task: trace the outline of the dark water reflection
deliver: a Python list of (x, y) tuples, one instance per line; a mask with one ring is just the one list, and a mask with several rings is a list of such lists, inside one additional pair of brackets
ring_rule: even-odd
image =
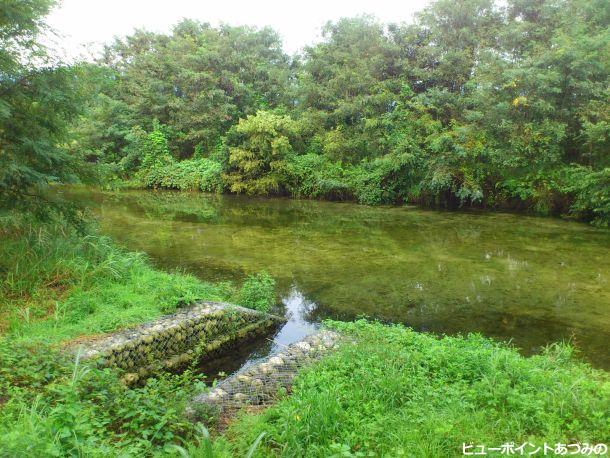
[(323, 318), (349, 319), (363, 315), (406, 324), (418, 330), (452, 334), (476, 331), (491, 337), (510, 340), (525, 353), (534, 353), (550, 342), (570, 339), (595, 366), (609, 368), (610, 310), (610, 232), (566, 221), (493, 213), (436, 212), (402, 208), (373, 208), (349, 204), (165, 192), (136, 192), (102, 193), (90, 191), (69, 191), (73, 198), (87, 203), (99, 217), (102, 230), (131, 249), (147, 252), (156, 264), (165, 268), (180, 267), (209, 281), (242, 280), (245, 275), (265, 269), (277, 279), (285, 311), (292, 317), (274, 339), (254, 351), (263, 354), (275, 345), (285, 345), (310, 332)]

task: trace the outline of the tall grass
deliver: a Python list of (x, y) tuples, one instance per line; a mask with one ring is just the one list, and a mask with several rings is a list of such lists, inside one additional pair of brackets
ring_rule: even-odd
[(543, 355), (526, 358), (513, 349), (479, 336), (441, 338), (414, 332), (406, 328), (359, 321), (355, 323), (332, 323), (339, 329), (356, 339), (357, 343), (345, 345), (337, 352), (298, 377), (291, 396), (259, 415), (245, 415), (232, 426), (227, 434), (235, 456), (243, 455), (252, 441), (263, 432), (267, 433), (256, 456), (316, 457), (343, 456), (441, 457), (462, 456), (462, 443), (482, 444), (492, 447), (513, 441), (517, 443), (573, 443), (578, 441), (596, 443), (609, 441), (610, 384), (607, 374), (574, 361), (570, 347), (556, 344)]
[(24, 339), (31, 341), (58, 341), (83, 334), (105, 332), (172, 312), (179, 305), (190, 303), (198, 299), (228, 300), (233, 290), (229, 285), (212, 285), (187, 274), (162, 272), (152, 268), (143, 254), (127, 252), (119, 248), (108, 238), (96, 235), (82, 235), (62, 222), (43, 224), (13, 219), (4, 225), (0, 237), (0, 273), (2, 280), (0, 287), (0, 320), (3, 329), (13, 340)]
[[(179, 375), (166, 374), (148, 380), (145, 386), (129, 389), (120, 381), (120, 371), (93, 367), (60, 351), (57, 344), (84, 334), (96, 334), (152, 319), (197, 299), (230, 300), (240, 293), (230, 285), (206, 283), (190, 275), (163, 272), (153, 269), (143, 255), (122, 250), (105, 237), (79, 234), (75, 229), (61, 222), (40, 224), (21, 217), (4, 218), (0, 236), (0, 320), (5, 324), (0, 336), (0, 456), (20, 457), (75, 456), (178, 456), (177, 445), (198, 454), (205, 441), (199, 436), (200, 430), (183, 416), (186, 401), (203, 388), (202, 377), (187, 371)], [(214, 453), (222, 448), (214, 444)]]

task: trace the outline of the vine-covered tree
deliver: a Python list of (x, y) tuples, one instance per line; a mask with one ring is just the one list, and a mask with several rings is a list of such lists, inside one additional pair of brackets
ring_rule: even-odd
[(296, 123), (289, 117), (275, 114), (267, 111), (259, 111), (255, 115), (251, 115), (239, 122), (231, 132), (229, 136), (229, 170), (226, 178), (232, 192), (259, 195), (279, 194), (285, 182), (286, 170), (286, 164), (293, 152), (293, 145), (298, 134)]

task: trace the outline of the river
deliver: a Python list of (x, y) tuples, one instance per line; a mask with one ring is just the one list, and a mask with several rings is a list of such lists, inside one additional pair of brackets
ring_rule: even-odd
[(103, 192), (88, 190), (72, 191), (70, 197), (85, 203), (99, 219), (101, 230), (129, 249), (146, 252), (157, 266), (167, 269), (180, 268), (209, 281), (241, 281), (249, 274), (265, 270), (276, 279), (283, 312), (291, 319), (275, 337), (273, 345), (284, 345), (312, 331), (324, 318), (351, 319), (362, 316), (406, 324), (416, 330), (450, 334), (477, 332), (490, 337), (510, 341), (525, 354), (538, 353), (545, 344), (569, 339), (587, 362), (610, 370), (610, 231), (573, 222), (503, 213), (443, 212), (404, 207), (368, 207), (355, 204), (187, 193), (142, 191)]

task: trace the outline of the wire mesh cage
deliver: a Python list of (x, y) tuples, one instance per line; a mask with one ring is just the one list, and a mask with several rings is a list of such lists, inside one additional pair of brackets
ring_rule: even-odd
[(190, 407), (187, 412), (192, 419), (199, 420), (204, 416), (225, 417), (246, 406), (255, 406), (262, 407), (270, 405), (277, 400), (279, 394), (288, 391), (292, 385), (293, 380), (300, 370), (318, 360), (324, 355), (336, 348), (341, 338), (340, 334), (327, 330), (322, 330), (269, 356), (260, 359), (236, 372), (219, 383), (209, 391), (194, 398)]
[(105, 367), (117, 367), (126, 371), (124, 378), (127, 383), (132, 384), (144, 379), (151, 374), (163, 370), (175, 370), (194, 360), (200, 360), (212, 358), (228, 348), (239, 343), (266, 333), (283, 321), (281, 318), (230, 304), (210, 302), (202, 302), (145, 324), (111, 334), (103, 338), (89, 343), (81, 349), (83, 358), (96, 360), (98, 365)]

